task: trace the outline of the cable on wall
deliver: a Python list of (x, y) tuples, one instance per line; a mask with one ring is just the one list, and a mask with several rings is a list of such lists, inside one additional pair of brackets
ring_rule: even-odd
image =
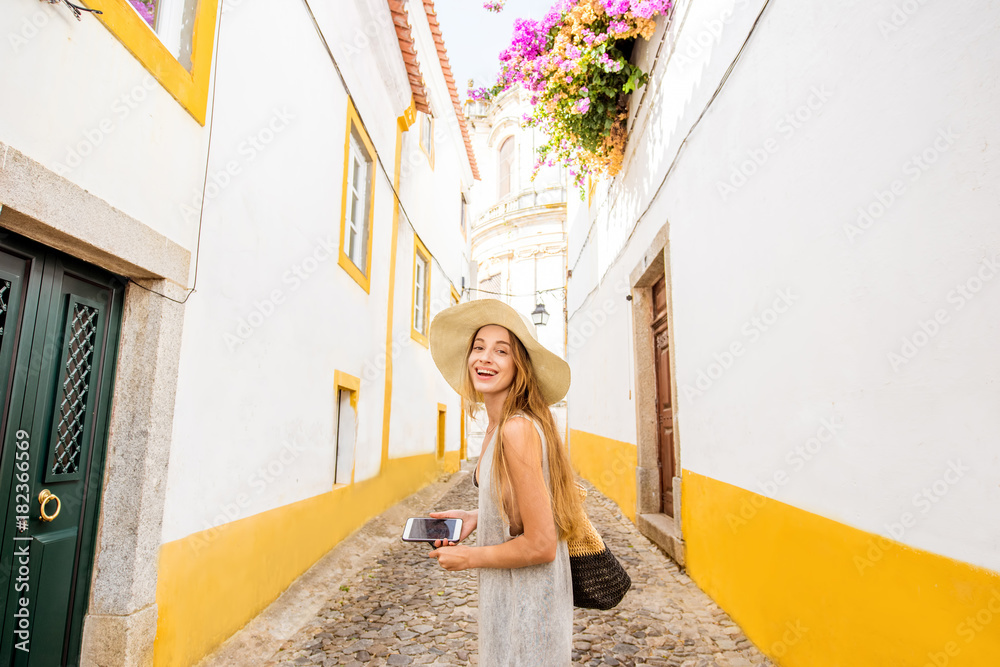
[(200, 256), (200, 246), (206, 197), (207, 183), (209, 176), (209, 170), (215, 111), (215, 101), (217, 86), (217, 68), (221, 47), (221, 41), (223, 18), (223, 6), (224, 0), (219, 0), (218, 31), (215, 48), (212, 77), (211, 117), (209, 121), (208, 137), (206, 151), (203, 187), (200, 205), (195, 255), (194, 273), (191, 286), (183, 299), (178, 300), (143, 285), (128, 277), (129, 282), (147, 291), (179, 304), (185, 304), (189, 297), (196, 289)]
[[(677, 164), (690, 137), (720, 93), (742, 55), (771, 0), (765, 0), (743, 43), (723, 75), (717, 87), (681, 142), (673, 159), (656, 190), (644, 209), (637, 217), (635, 223), (621, 248), (624, 249), (628, 244), (642, 220), (650, 210)], [(593, 229), (597, 222), (596, 216), (589, 229), (571, 271), (575, 270), (582, 258), (585, 249), (589, 245)], [(581, 303), (585, 302), (594, 292), (600, 284), (601, 280), (584, 298)]]
[[(351, 99), (355, 99), (348, 84), (311, 7), (309, 0), (302, 0), (315, 29), (334, 67), (343, 87)], [(373, 151), (375, 155), (375, 159), (395, 197), (396, 202), (407, 224), (415, 236), (419, 239), (420, 237), (396, 189), (394, 179), (390, 176), (373, 142)], [(448, 273), (435, 255), (431, 252), (431, 258), (438, 267), (452, 288), (456, 288)], [(357, 108), (357, 116), (366, 134), (370, 137), (372, 136), (365, 123), (361, 111)]]

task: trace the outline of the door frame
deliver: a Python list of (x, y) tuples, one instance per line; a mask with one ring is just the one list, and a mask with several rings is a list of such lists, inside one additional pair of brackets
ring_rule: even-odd
[[(677, 402), (676, 351), (674, 335), (669, 248), (669, 224), (665, 224), (657, 233), (646, 252), (630, 273), (632, 330), (635, 359), (634, 373), (637, 438), (636, 497), (636, 523), (640, 531), (665, 551), (680, 565), (684, 565), (684, 543), (681, 530), (681, 479), (682, 457), (680, 421)], [(666, 286), (668, 350), (673, 397), (674, 461), (675, 465), (672, 492), (674, 517), (661, 513), (661, 491), (659, 457), (659, 427), (655, 370), (655, 342), (653, 338), (653, 318), (652, 287), (661, 277), (665, 277)]]
[(185, 297), (190, 283), (192, 251), (10, 146), (0, 142), (6, 165), (0, 172), (0, 235), (11, 232), (130, 280), (124, 290), (123, 314), (114, 375), (94, 551), (80, 650), (80, 663), (112, 667), (152, 663), (157, 613), (157, 570), (180, 355)]

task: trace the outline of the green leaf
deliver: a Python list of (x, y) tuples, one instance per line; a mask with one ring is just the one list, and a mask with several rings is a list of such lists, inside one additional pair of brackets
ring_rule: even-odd
[(641, 83), (642, 71), (638, 68), (634, 68), (623, 88), (623, 92), (627, 93), (634, 92)]

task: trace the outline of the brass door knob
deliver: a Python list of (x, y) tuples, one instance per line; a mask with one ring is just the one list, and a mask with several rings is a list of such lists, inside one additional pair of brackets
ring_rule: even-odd
[[(49, 522), (53, 521), (59, 515), (61, 508), (61, 502), (57, 496), (51, 493), (48, 489), (44, 489), (39, 494), (38, 499), (41, 504), (41, 516), (39, 517), (42, 521)], [(50, 514), (46, 513), (47, 505), (50, 501), (54, 501), (56, 505), (54, 513)]]

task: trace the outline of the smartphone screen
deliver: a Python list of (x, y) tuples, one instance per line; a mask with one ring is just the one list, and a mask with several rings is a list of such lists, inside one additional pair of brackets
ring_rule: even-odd
[(402, 539), (406, 541), (423, 541), (446, 540), (454, 542), (458, 541), (461, 533), (462, 519), (455, 519), (411, 518), (407, 520)]

